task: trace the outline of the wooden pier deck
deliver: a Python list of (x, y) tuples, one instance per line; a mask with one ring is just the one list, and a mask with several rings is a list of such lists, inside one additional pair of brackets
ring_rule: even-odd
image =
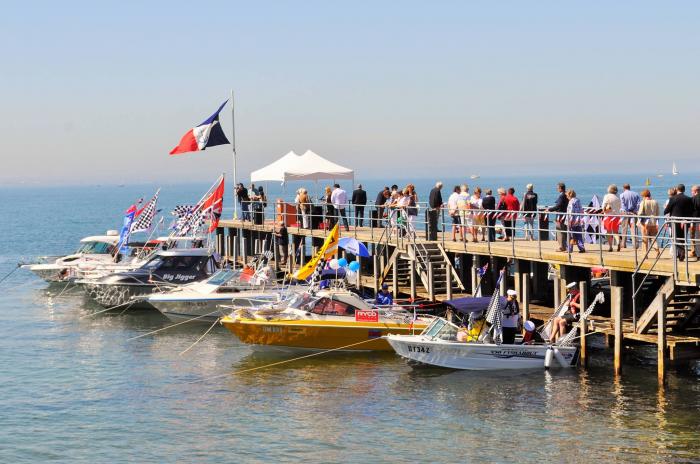
[[(643, 262), (638, 271), (651, 271), (654, 275), (673, 276), (675, 261), (679, 281), (691, 284), (700, 284), (700, 264), (697, 260), (685, 262), (676, 262), (672, 256), (670, 249), (666, 249), (655, 264), (656, 252), (651, 252), (649, 258), (644, 260), (644, 251), (641, 247), (637, 249), (630, 247), (617, 251), (607, 252), (607, 245), (587, 244), (586, 253), (575, 252), (570, 253), (557, 251), (558, 242), (551, 240), (540, 241), (517, 238), (513, 241), (480, 242), (476, 243), (472, 242), (452, 241), (450, 232), (439, 232), (437, 242), (442, 245), (446, 252), (459, 253), (532, 261), (558, 265), (569, 265), (583, 267), (603, 267), (609, 270), (627, 272), (635, 272), (639, 262)], [(341, 236), (351, 236), (365, 243), (378, 243), (382, 236), (383, 228), (351, 227), (350, 231), (341, 230)], [(262, 225), (254, 225), (250, 221), (232, 220), (221, 220), (218, 226), (224, 228), (237, 228), (268, 233), (272, 233), (274, 225), (271, 220)], [(321, 238), (325, 237), (327, 232), (321, 229), (309, 229), (289, 227), (288, 232), (293, 235)], [(419, 231), (416, 238), (416, 243), (432, 243), (425, 239), (423, 232)], [(409, 241), (393, 239), (388, 243), (400, 247)]]

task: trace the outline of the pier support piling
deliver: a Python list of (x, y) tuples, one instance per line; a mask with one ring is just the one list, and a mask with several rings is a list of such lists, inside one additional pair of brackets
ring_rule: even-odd
[(657, 351), (657, 374), (659, 386), (664, 386), (665, 382), (666, 370), (665, 361), (666, 363), (666, 314), (668, 297), (664, 293), (662, 301), (662, 308), (657, 313), (657, 328), (658, 332)]
[[(586, 337), (587, 331), (587, 322), (584, 318), (579, 321), (580, 337), (580, 365), (586, 368), (588, 359), (587, 354), (587, 341)], [(580, 308), (581, 312), (585, 311), (589, 304), (589, 299), (588, 292), (589, 284), (585, 281), (579, 282), (580, 300)]]
[(613, 320), (614, 330), (614, 374), (617, 376), (621, 374), (622, 354), (623, 331), (622, 330), (622, 287), (619, 286), (611, 285), (611, 316)]

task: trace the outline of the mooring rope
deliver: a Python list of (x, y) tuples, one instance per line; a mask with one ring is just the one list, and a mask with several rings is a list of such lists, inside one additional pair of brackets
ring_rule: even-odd
[(0, 278), (0, 283), (1, 283), (14, 273), (15, 271), (21, 267), (21, 264), (17, 263), (16, 267), (2, 278), (1, 280)]
[[(218, 308), (217, 310), (211, 312), (203, 315), (199, 316), (183, 321), (161, 328), (147, 333), (143, 334), (127, 339), (127, 341), (131, 341), (136, 339), (145, 337), (162, 331), (171, 328), (190, 322), (196, 320), (212, 315), (219, 312)], [(218, 318), (217, 321), (218, 323)]]
[[(82, 318), (90, 317), (104, 313), (108, 311), (113, 310), (123, 305), (124, 304), (118, 304), (116, 305), (97, 312), (81, 316), (79, 319), (84, 319)], [(133, 302), (127, 304), (126, 308), (124, 310), (128, 309), (131, 305), (132, 305), (137, 301), (131, 301)]]
[(336, 351), (370, 342), (377, 339), (368, 339), (363, 341), (331, 349), (313, 353), (306, 355), (290, 359), (272, 363), (252, 368), (231, 372), (189, 382), (186, 383), (190, 384), (203, 382), (236, 374), (241, 374), (258, 370), (295, 361), (312, 357)]
[(219, 323), (219, 319), (217, 318), (211, 325), (204, 334), (197, 339), (197, 340), (186, 349), (179, 353), (179, 356), (183, 355), (196, 345), (213, 329), (215, 325)]

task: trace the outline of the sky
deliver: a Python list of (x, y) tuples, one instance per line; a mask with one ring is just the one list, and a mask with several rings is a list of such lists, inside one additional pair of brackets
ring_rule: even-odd
[[(307, 148), (356, 170), (356, 178), (457, 176), (529, 173), (601, 173), (626, 170), (649, 174), (670, 173), (672, 160), (685, 172), (700, 171), (697, 161), (700, 150), (700, 2), (591, 1), (587, 2), (536, 1), (348, 2), (194, 2), (5, 2), (0, 20), (0, 90), (0, 183), (79, 184), (203, 180), (232, 170), (230, 145), (176, 157), (167, 155), (185, 132), (209, 116), (234, 89), (239, 179), (292, 150), (303, 153)], [(231, 135), (230, 105), (220, 116), (225, 131)]]

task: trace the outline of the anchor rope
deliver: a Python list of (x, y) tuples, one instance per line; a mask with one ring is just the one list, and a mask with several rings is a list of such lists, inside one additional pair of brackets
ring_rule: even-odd
[(218, 308), (217, 310), (213, 311), (209, 313), (179, 322), (159, 329), (143, 334), (127, 339), (127, 341), (130, 341), (148, 336), (165, 330), (171, 328), (196, 320), (212, 315), (219, 312)]

